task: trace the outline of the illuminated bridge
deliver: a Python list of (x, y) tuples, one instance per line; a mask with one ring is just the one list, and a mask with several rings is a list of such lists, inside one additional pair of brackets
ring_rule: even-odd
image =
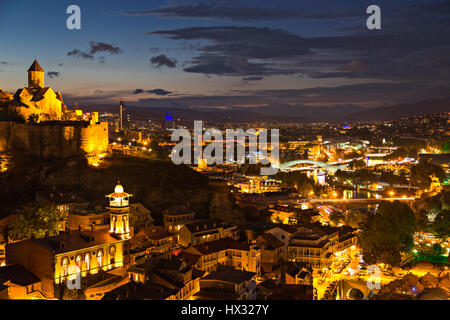
[(294, 170), (295, 167), (300, 164), (307, 164), (312, 166), (314, 167), (308, 167), (298, 168), (304, 170), (313, 169), (317, 169), (317, 166), (318, 167), (326, 171), (335, 171), (340, 169), (344, 169), (347, 165), (348, 164), (344, 164), (326, 163), (321, 161), (311, 160), (293, 160), (295, 161), (291, 161), (281, 164), (277, 165), (273, 165), (271, 166), (276, 167), (283, 171)]

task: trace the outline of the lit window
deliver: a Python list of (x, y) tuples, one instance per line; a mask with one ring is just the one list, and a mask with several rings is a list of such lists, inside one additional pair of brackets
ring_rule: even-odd
[(62, 266), (63, 276), (67, 276), (68, 274), (68, 259), (66, 258), (64, 258), (62, 262)]
[(98, 267), (101, 268), (102, 266), (102, 252), (103, 251), (99, 250), (97, 255), (97, 259)]
[(76, 258), (75, 263), (77, 267), (81, 270), (81, 256), (78, 255)]
[(89, 270), (90, 268), (90, 258), (89, 254), (86, 254), (85, 257), (85, 270)]

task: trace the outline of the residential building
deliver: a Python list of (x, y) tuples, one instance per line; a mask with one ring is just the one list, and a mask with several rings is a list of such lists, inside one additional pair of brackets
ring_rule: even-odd
[(222, 221), (218, 220), (205, 220), (201, 221), (190, 223), (183, 226), (179, 232), (178, 243), (179, 244), (185, 247), (202, 243), (223, 238), (228, 237), (236, 239), (238, 238), (239, 234), (238, 228), (236, 226), (228, 224)]
[[(0, 267), (0, 299), (44, 299), (45, 297), (41, 291), (41, 279), (39, 278), (26, 268), (18, 264), (16, 264)], [(2, 295), (2, 291), (7, 294)]]
[(192, 296), (194, 300), (254, 300), (256, 297), (256, 273), (228, 268), (222, 268), (211, 273), (200, 279), (200, 290)]
[(163, 216), (163, 221), (165, 230), (169, 232), (176, 232), (180, 231), (183, 226), (192, 222), (194, 217), (194, 212), (189, 212), (182, 211), (178, 212), (172, 212), (164, 213)]
[(220, 265), (233, 266), (235, 269), (254, 272), (259, 276), (261, 275), (261, 249), (255, 244), (243, 243), (228, 237), (192, 246), (183, 250), (182, 256), (198, 269), (209, 272), (217, 270)]

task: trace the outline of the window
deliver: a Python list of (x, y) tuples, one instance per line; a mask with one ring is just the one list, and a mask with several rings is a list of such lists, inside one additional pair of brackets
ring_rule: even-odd
[(90, 268), (90, 257), (88, 252), (85, 256), (85, 270), (89, 270)]
[(66, 258), (64, 258), (62, 262), (62, 268), (63, 276), (67, 276), (68, 274), (68, 259)]
[(76, 258), (75, 263), (78, 268), (80, 268), (81, 271), (81, 256), (78, 255)]
[(102, 252), (100, 249), (97, 254), (97, 259), (98, 267), (101, 268), (102, 266)]

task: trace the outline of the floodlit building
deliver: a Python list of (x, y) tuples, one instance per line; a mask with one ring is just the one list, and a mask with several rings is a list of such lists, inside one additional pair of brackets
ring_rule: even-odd
[(176, 232), (180, 231), (183, 226), (192, 222), (194, 217), (194, 212), (189, 212), (181, 211), (179, 212), (168, 212), (163, 214), (163, 221), (165, 230), (169, 232)]
[(256, 296), (256, 273), (228, 268), (222, 268), (207, 275), (200, 280), (200, 291), (193, 295), (193, 300), (255, 300)]
[(224, 238), (216, 240), (192, 246), (184, 250), (182, 256), (186, 255), (197, 269), (209, 272), (215, 271), (221, 265), (231, 266), (236, 269), (254, 272), (259, 276), (261, 275), (261, 249), (255, 244), (243, 243), (231, 238)]
[(45, 298), (41, 291), (41, 280), (29, 270), (18, 264), (0, 267), (0, 299), (41, 299)]
[(184, 225), (181, 229), (179, 233), (178, 244), (186, 247), (206, 242), (223, 238), (228, 237), (232, 238), (237, 239), (239, 231), (235, 225), (230, 225), (218, 220), (207, 220), (203, 221), (195, 222)]
[(30, 239), (17, 242), (6, 245), (6, 264), (20, 264), (42, 280), (42, 292), (46, 298), (55, 298), (55, 286), (74, 278), (79, 274), (83, 277), (88, 277), (103, 271), (108, 271), (120, 267), (128, 263), (129, 240), (133, 235), (133, 227), (129, 225), (130, 218), (129, 199), (132, 195), (124, 192), (122, 185), (118, 184), (115, 189), (114, 193), (109, 194), (110, 224), (109, 230), (83, 230), (62, 232), (58, 235), (39, 239)]
[(121, 267), (124, 263), (124, 244), (125, 240), (115, 238), (106, 231), (73, 231), (62, 233), (56, 236), (38, 239), (30, 239), (8, 244), (6, 247), (6, 261), (7, 265), (14, 264), (20, 264), (42, 280), (42, 293), (48, 298), (55, 298), (55, 285), (59, 284), (73, 278), (79, 273), (83, 277), (103, 271), (107, 271), (117, 267)]
[(13, 108), (22, 116), (26, 123), (4, 121), (0, 123), (0, 151), (12, 149), (18, 149), (40, 158), (68, 158), (74, 156), (87, 155), (89, 159), (108, 150), (108, 122), (99, 122), (98, 112), (84, 113), (80, 110), (68, 110), (64, 103), (60, 92), (55, 92), (49, 87), (45, 87), (45, 72), (36, 59), (28, 70), (28, 86), (17, 90), (12, 99), (6, 99), (4, 94), (0, 95), (1, 99), (5, 102), (3, 108)]
[(18, 110), (26, 120), (34, 116), (38, 119), (53, 120), (61, 120), (63, 114), (66, 110), (66, 107), (63, 102), (60, 91), (55, 93), (50, 87), (45, 87), (45, 79), (44, 81), (45, 72), (36, 59), (35, 60), (28, 70), (28, 86), (18, 90), (14, 95), (14, 100), (16, 103)]
[(128, 193), (124, 192), (123, 186), (119, 182), (116, 186), (114, 192), (105, 196), (109, 199), (110, 221), (110, 233), (122, 239), (130, 239), (133, 235), (133, 226), (130, 225), (130, 215), (129, 198), (133, 195)]

